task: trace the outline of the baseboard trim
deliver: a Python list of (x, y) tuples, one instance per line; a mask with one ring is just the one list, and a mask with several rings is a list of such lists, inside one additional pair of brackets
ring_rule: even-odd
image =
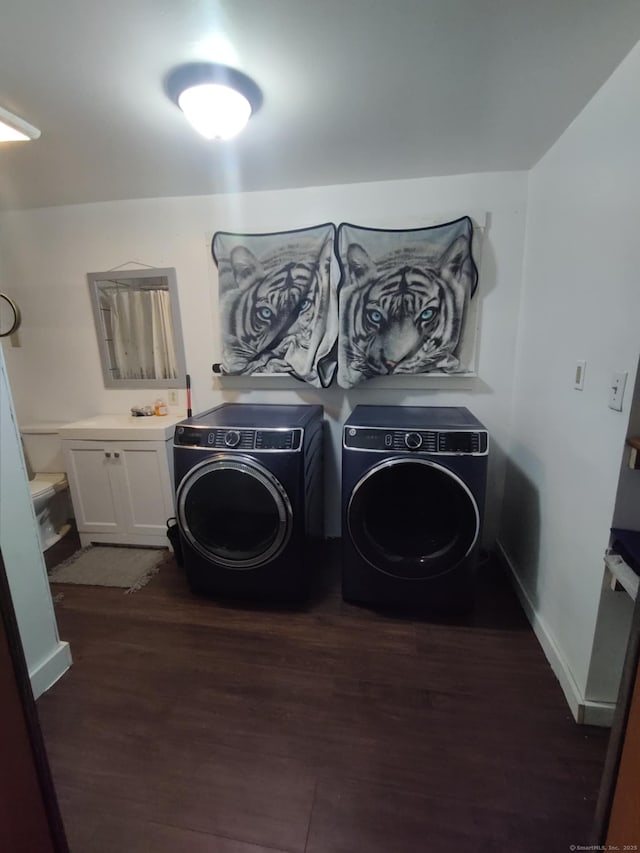
[(604, 702), (596, 702), (589, 700), (584, 700), (584, 704), (582, 708), (582, 717), (580, 721), (582, 724), (608, 728), (612, 728), (616, 707), (616, 703)]
[(68, 670), (72, 663), (72, 659), (70, 649), (68, 642), (59, 641), (57, 646), (51, 654), (36, 667), (29, 672), (34, 699), (36, 699), (53, 686), (60, 677)]
[(572, 714), (577, 723), (605, 727), (611, 727), (615, 710), (615, 703), (602, 703), (586, 700), (578, 686), (565, 659), (543, 620), (537, 612), (517, 573), (513, 563), (506, 550), (500, 541), (496, 541), (496, 547), (499, 557), (507, 569), (517, 595), (539, 643), (550, 665), (560, 684)]

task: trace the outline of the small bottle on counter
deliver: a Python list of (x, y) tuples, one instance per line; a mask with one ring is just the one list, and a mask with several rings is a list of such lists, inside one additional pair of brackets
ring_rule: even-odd
[(156, 417), (157, 416), (164, 416), (168, 414), (168, 406), (162, 398), (158, 398), (155, 402), (154, 407)]

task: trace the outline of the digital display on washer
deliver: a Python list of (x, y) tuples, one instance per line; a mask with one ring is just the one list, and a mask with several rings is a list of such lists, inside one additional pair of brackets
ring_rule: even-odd
[(449, 452), (458, 452), (469, 453), (473, 452), (473, 448), (472, 433), (466, 432), (446, 432), (439, 435), (439, 450)]
[(447, 431), (439, 434), (438, 451), (448, 453), (477, 453), (486, 451), (486, 437), (477, 432), (469, 431)]
[(262, 430), (257, 433), (255, 448), (263, 450), (291, 450), (298, 449), (300, 444), (300, 434), (298, 430)]

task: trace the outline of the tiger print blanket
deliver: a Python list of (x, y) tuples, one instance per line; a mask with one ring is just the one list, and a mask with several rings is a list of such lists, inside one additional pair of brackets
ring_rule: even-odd
[(469, 304), (477, 285), (478, 274), (472, 253), (473, 226), (468, 216), (451, 222), (430, 228), (395, 231), (359, 227), (346, 223), (341, 224), (338, 231), (339, 256), (342, 273), (339, 297), (338, 382), (343, 388), (351, 388), (362, 380), (378, 375), (417, 373), (457, 373), (469, 370), (461, 355), (465, 332), (472, 338), (475, 328), (466, 329)]
[(224, 374), (288, 374), (317, 387), (326, 387), (331, 383), (336, 369), (337, 309), (336, 286), (331, 284), (338, 269), (334, 253), (335, 226), (329, 223), (318, 227), (274, 234), (238, 234), (218, 231), (213, 237), (212, 254), (218, 268), (223, 359), (221, 369)]

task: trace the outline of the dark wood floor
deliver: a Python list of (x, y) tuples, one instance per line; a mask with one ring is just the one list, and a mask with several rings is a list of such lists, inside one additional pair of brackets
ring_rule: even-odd
[[(305, 612), (282, 612), (226, 606), (192, 596), (172, 557), (147, 587), (131, 596), (115, 589), (55, 585), (64, 597), (55, 605), (61, 638), (70, 641), (75, 666), (37, 703), (72, 853), (275, 853), (411, 853), (563, 851), (588, 841), (608, 732), (575, 725), (561, 691), (503, 575), (491, 561), (485, 566), (477, 609), (469, 624), (439, 624), (386, 617), (342, 603), (335, 584)], [(336, 553), (329, 547), (327, 564), (337, 571)]]

